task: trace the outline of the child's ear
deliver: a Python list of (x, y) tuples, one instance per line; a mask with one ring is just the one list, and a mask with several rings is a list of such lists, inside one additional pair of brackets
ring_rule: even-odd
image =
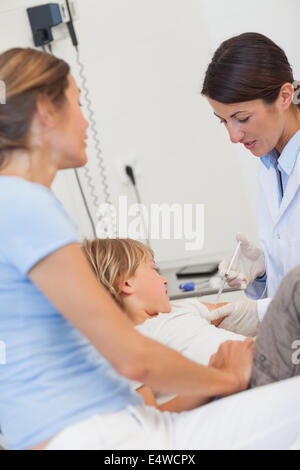
[(120, 291), (121, 293), (126, 295), (130, 295), (134, 293), (134, 286), (130, 279), (125, 281), (124, 280), (121, 286), (120, 284)]

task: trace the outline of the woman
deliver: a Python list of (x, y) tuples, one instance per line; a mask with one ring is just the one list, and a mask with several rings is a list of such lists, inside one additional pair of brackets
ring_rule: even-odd
[[(299, 433), (300, 416), (296, 414), (293, 405), (298, 397), (299, 378), (269, 387), (263, 387), (258, 401), (256, 390), (251, 390), (185, 413), (162, 413), (154, 408), (143, 405), (140, 397), (130, 389), (128, 379), (137, 380), (163, 392), (183, 395), (189, 408), (193, 408), (219, 395), (227, 395), (246, 389), (250, 380), (253, 345), (251, 340), (226, 343), (222, 348), (222, 360), (213, 367), (201, 366), (137, 332), (131, 323), (98, 281), (84, 256), (78, 243), (74, 224), (52, 192), (51, 185), (58, 170), (83, 166), (87, 160), (85, 146), (87, 123), (80, 109), (78, 89), (66, 62), (48, 54), (34, 50), (16, 48), (0, 54), (0, 79), (6, 83), (6, 104), (0, 107), (0, 219), (1, 233), (0, 256), (0, 339), (6, 343), (7, 364), (0, 366), (0, 425), (11, 449), (36, 448), (42, 449), (81, 448), (87, 449), (182, 448), (228, 448), (261, 445), (272, 446), (271, 430), (280, 423), (284, 432), (283, 446), (288, 447)], [(267, 417), (258, 424), (250, 407), (255, 405), (260, 413), (261, 405)], [(228, 422), (220, 423), (220, 412), (232, 415), (230, 422), (236, 432), (228, 433)], [(261, 438), (261, 426), (267, 431)], [(270, 392), (273, 398), (271, 410)]]
[[(251, 312), (262, 320), (269, 304), (282, 279), (289, 271), (300, 263), (300, 229), (299, 224), (300, 202), (300, 194), (298, 190), (300, 182), (300, 161), (298, 157), (300, 142), (300, 109), (294, 97), (294, 79), (291, 67), (283, 50), (268, 38), (258, 33), (245, 33), (223, 42), (215, 53), (207, 69), (203, 85), (202, 94), (206, 96), (215, 114), (225, 126), (233, 143), (241, 143), (255, 156), (260, 158), (258, 224), (260, 241), (263, 251), (256, 247), (239, 233), (236, 240), (242, 242), (240, 256), (234, 271), (229, 274), (228, 284), (233, 287), (247, 287), (246, 294), (253, 299), (262, 299), (229, 304), (215, 311), (213, 318), (233, 313)], [(224, 277), (229, 262), (228, 258), (220, 264), (220, 274)]]

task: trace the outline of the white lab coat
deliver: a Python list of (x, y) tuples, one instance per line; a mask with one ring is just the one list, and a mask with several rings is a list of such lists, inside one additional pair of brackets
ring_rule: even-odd
[(279, 190), (277, 173), (273, 165), (268, 169), (261, 162), (259, 171), (258, 226), (260, 243), (265, 255), (266, 267), (266, 284), (260, 281), (255, 281), (247, 288), (246, 293), (249, 297), (257, 299), (264, 298), (264, 300), (258, 300), (258, 313), (261, 321), (272, 298), (277, 290), (282, 279), (291, 269), (300, 264), (300, 159), (299, 155), (300, 145), (300, 132), (298, 132), (296, 137), (299, 143), (298, 154), (293, 170), (289, 176), (286, 188), (280, 206), (279, 203)]

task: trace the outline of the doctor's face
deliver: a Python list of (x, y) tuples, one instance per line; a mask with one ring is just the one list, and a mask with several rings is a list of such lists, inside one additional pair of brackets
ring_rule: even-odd
[(253, 155), (259, 157), (263, 156), (276, 147), (284, 131), (284, 116), (281, 108), (276, 101), (272, 104), (267, 104), (261, 99), (254, 100), (238, 103), (225, 104), (208, 98), (208, 100), (213, 109), (216, 116), (225, 126), (228, 132), (231, 142), (236, 143), (241, 143), (246, 149), (250, 150)]

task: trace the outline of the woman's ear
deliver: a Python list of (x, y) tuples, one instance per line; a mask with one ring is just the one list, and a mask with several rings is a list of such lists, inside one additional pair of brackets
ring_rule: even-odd
[(293, 85), (291, 83), (287, 82), (288, 83), (283, 84), (281, 88), (279, 93), (280, 99), (280, 103), (282, 107), (283, 110), (287, 110), (289, 107), (293, 99), (295, 89), (294, 91), (294, 89)]
[(48, 127), (52, 128), (54, 126), (55, 120), (55, 109), (53, 105), (50, 100), (44, 97), (40, 96), (39, 96), (36, 103), (36, 116), (39, 120), (40, 123), (42, 127)]

